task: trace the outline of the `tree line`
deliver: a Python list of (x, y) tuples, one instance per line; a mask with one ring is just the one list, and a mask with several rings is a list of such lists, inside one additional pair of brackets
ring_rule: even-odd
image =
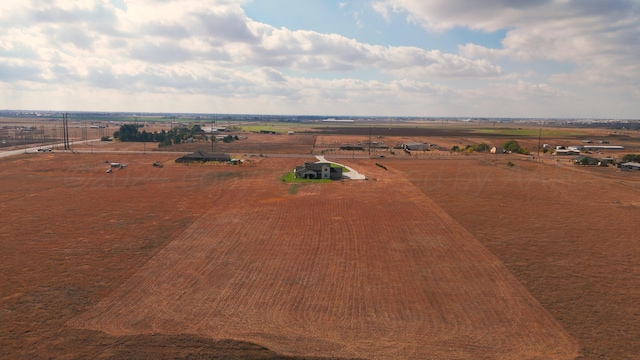
[[(151, 142), (158, 143), (158, 147), (166, 147), (175, 144), (179, 144), (191, 138), (195, 138), (202, 137), (203, 131), (200, 125), (194, 125), (190, 127), (183, 126), (174, 128), (168, 131), (163, 130), (159, 132), (148, 132), (145, 130), (139, 131), (139, 128), (143, 127), (143, 125), (126, 124), (121, 126), (118, 131), (114, 132), (113, 138), (123, 142)], [(240, 138), (237, 136), (228, 135), (222, 138), (222, 142), (229, 143)], [(212, 134), (211, 141), (215, 141), (215, 138)]]
[(173, 144), (178, 144), (203, 132), (199, 125), (193, 125), (191, 128), (187, 127), (176, 127), (168, 131), (163, 130), (159, 132), (148, 132), (144, 130), (140, 132), (138, 129), (144, 125), (125, 124), (120, 127), (118, 131), (114, 132), (113, 138), (123, 142), (152, 142), (159, 143), (159, 147), (171, 146)]

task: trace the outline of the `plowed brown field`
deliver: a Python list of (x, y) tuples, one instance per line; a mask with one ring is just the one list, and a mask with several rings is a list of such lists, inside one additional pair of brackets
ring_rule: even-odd
[(189, 334), (205, 338), (242, 340), (260, 344), (283, 355), (378, 358), (507, 359), (571, 359), (578, 355), (578, 344), (486, 248), (427, 196), (402, 176), (384, 172), (370, 162), (357, 170), (374, 175), (377, 181), (346, 182), (303, 185), (292, 191), (292, 185), (278, 182), (277, 173), (305, 159), (266, 159), (257, 166), (264, 171), (241, 172), (239, 176), (218, 177), (215, 184), (206, 184), (193, 190), (210, 199), (206, 211), (156, 253), (134, 274), (85, 313), (68, 320), (67, 326), (106, 332), (114, 336), (158, 333), (168, 335)]
[[(454, 156), (366, 160), (341, 159), (372, 180), (317, 184), (284, 184), (278, 177), (309, 158), (254, 158), (253, 167), (173, 165), (173, 155), (55, 154), (25, 154), (0, 160), (0, 359), (49, 358), (250, 358), (317, 357), (495, 359), (635, 359), (640, 353), (640, 247), (636, 229), (640, 211), (640, 179), (637, 173), (621, 173), (612, 168), (587, 168), (519, 160), (520, 156)], [(106, 175), (106, 160), (130, 164), (127, 168)], [(153, 160), (165, 163), (163, 169), (151, 166)], [(387, 166), (388, 172), (374, 165), (377, 160)]]
[(582, 359), (639, 359), (640, 352), (640, 245), (637, 227), (640, 216), (640, 174), (620, 172), (613, 168), (600, 168), (573, 166), (556, 166), (529, 161), (514, 161), (515, 167), (506, 167), (507, 157), (495, 162), (477, 158), (470, 160), (431, 160), (419, 162), (384, 161), (390, 171), (405, 176), (463, 226), (503, 262), (510, 271), (580, 344)]

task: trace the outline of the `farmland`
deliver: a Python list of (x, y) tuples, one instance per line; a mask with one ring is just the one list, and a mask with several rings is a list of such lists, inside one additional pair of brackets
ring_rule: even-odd
[[(116, 152), (138, 144), (99, 144), (102, 152), (26, 154), (0, 159), (1, 248), (4, 260), (0, 263), (0, 353), (3, 358), (191, 358), (322, 358), (563, 359), (632, 358), (640, 352), (640, 320), (636, 305), (640, 300), (640, 246), (635, 242), (634, 221), (640, 216), (640, 177), (608, 168), (576, 168), (552, 161), (539, 161), (513, 154), (502, 157), (441, 153), (389, 156), (383, 160), (386, 170), (375, 165), (382, 160), (342, 155), (340, 161), (369, 176), (369, 181), (291, 184), (280, 181), (282, 176), (304, 161), (313, 161), (310, 147), (366, 140), (368, 127), (341, 133), (330, 128), (290, 136), (257, 135), (261, 141), (233, 144), (237, 152), (284, 147), (270, 155), (250, 158), (252, 166), (211, 165), (187, 166), (172, 163), (177, 156), (166, 153), (120, 154)], [(417, 132), (407, 130), (377, 134), (390, 143), (418, 139), (450, 144), (479, 141), (502, 141), (507, 135), (465, 131)], [(105, 174), (105, 161), (128, 163), (127, 168)], [(155, 161), (165, 164), (161, 169), (150, 165)], [(537, 141), (523, 136), (524, 144)], [(559, 142), (563, 133), (553, 130)], [(507, 158), (516, 165), (507, 168)]]

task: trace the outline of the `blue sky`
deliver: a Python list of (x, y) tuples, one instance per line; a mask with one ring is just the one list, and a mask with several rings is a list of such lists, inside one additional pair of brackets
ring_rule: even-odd
[(248, 2), (244, 7), (248, 16), (257, 21), (266, 23), (276, 27), (284, 27), (294, 30), (311, 30), (323, 33), (336, 33), (346, 37), (353, 38), (361, 42), (386, 46), (414, 46), (426, 49), (437, 49), (447, 52), (455, 52), (458, 45), (463, 45), (470, 42), (490, 47), (498, 47), (506, 32), (502, 30), (489, 32), (481, 31), (473, 31), (463, 27), (457, 27), (443, 31), (427, 31), (418, 24), (405, 21), (406, 15), (400, 14), (391, 14), (391, 19), (388, 21), (370, 6), (371, 1), (328, 1), (306, 0), (260, 0)]
[(0, 108), (13, 109), (173, 112), (403, 116), (626, 118), (640, 118), (640, 5), (638, 0), (587, 1), (543, 0), (519, 2), (504, 0), (362, 0), (353, 1), (271, 0), (33, 0), (1, 2), (0, 12)]

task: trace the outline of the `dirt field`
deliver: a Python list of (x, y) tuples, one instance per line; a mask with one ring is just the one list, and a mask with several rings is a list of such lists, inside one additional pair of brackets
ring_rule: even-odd
[[(379, 358), (482, 358), (525, 358), (536, 357), (567, 359), (576, 356), (577, 346), (559, 325), (475, 239), (407, 181), (379, 174), (378, 181), (308, 185), (289, 195), (291, 185), (275, 183), (272, 177), (251, 176), (236, 182), (222, 183), (227, 192), (217, 198), (210, 210), (155, 256), (131, 278), (88, 312), (67, 322), (69, 326), (99, 330), (115, 335), (131, 335), (150, 332), (168, 334), (188, 333), (219, 339), (231, 338), (257, 343), (283, 354), (334, 357)], [(280, 167), (291, 161), (265, 160), (261, 165)]]
[(234, 341), (205, 339), (185, 334), (174, 336), (148, 334), (118, 337), (95, 331), (78, 330), (64, 325), (68, 320), (86, 311), (114, 290), (207, 210), (211, 205), (209, 197), (198, 196), (198, 190), (207, 189), (215, 196), (217, 189), (209, 185), (229, 175), (222, 166), (204, 174), (195, 167), (173, 167), (168, 164), (162, 169), (152, 167), (151, 162), (159, 158), (122, 155), (109, 160), (129, 163), (128, 168), (106, 175), (103, 155), (53, 154), (35, 154), (0, 159), (0, 205), (2, 217), (0, 224), (0, 245), (2, 257), (0, 268), (0, 356), (4, 359), (49, 358), (224, 358), (245, 356), (249, 358), (276, 358), (275, 353), (256, 345)]
[[(283, 184), (278, 177), (310, 158), (254, 158), (253, 166), (206, 165), (188, 166), (173, 164), (174, 155), (153, 152), (145, 155), (112, 154), (113, 144), (90, 148), (97, 153), (37, 153), (0, 159), (0, 252), (0, 358), (319, 358), (566, 359), (635, 358), (640, 352), (640, 267), (634, 226), (640, 216), (639, 174), (618, 172), (611, 168), (585, 168), (522, 160), (521, 156), (402, 156), (383, 159), (340, 159), (369, 177), (369, 181), (316, 184)], [(127, 168), (107, 174), (105, 161), (128, 163)], [(306, 147), (312, 136), (307, 137), (291, 150)], [(163, 169), (150, 166), (153, 161), (163, 162)], [(381, 161), (389, 171), (375, 165)]]
[(609, 168), (584, 168), (573, 166), (550, 166), (528, 161), (516, 161), (514, 168), (505, 166), (506, 161), (434, 161), (424, 161), (420, 164), (390, 160), (385, 162), (390, 171), (406, 176), (424, 193), (432, 199), (498, 257), (519, 281), (564, 327), (572, 336), (579, 340), (582, 354), (584, 359), (636, 359), (640, 353), (640, 283), (640, 250), (636, 228), (640, 213), (640, 178), (638, 173), (621, 173)]

